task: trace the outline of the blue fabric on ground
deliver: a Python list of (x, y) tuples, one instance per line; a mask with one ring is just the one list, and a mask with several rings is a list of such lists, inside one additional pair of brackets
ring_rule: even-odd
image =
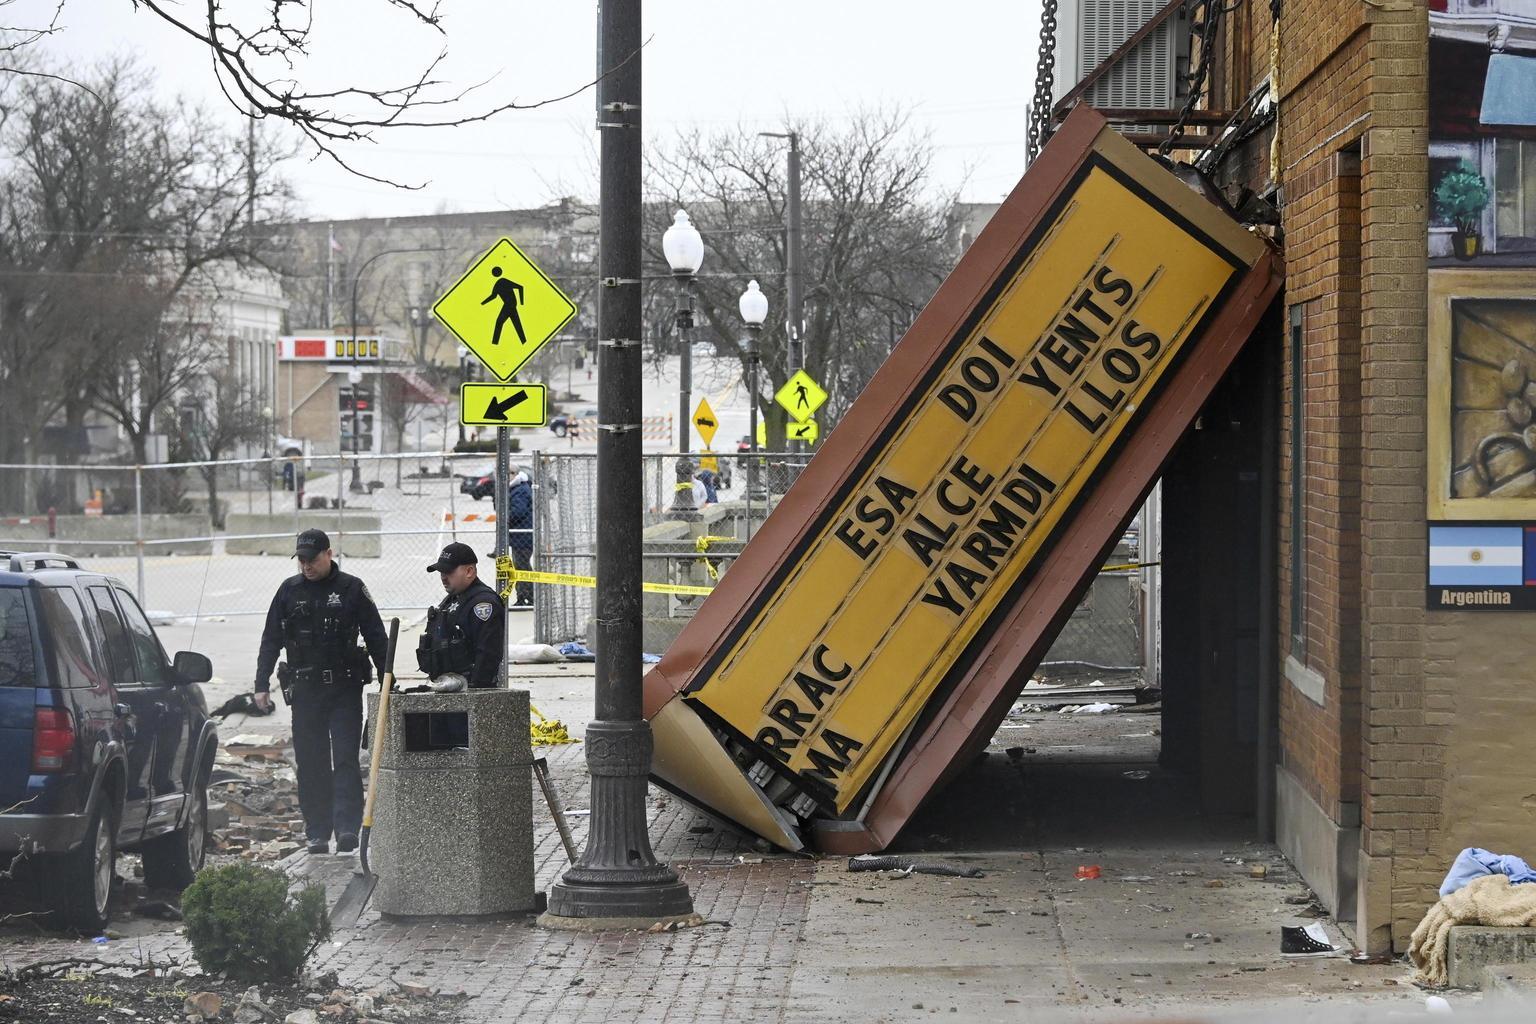
[(589, 648), (577, 641), (570, 641), (556, 647), (560, 654), (572, 661), (595, 661), (595, 655)]
[(644, 652), (642, 655), (642, 664), (655, 664), (661, 662), (661, 656), (648, 652)]
[(1508, 875), (1512, 884), (1536, 882), (1536, 871), (1522, 858), (1511, 855), (1501, 855), (1479, 848), (1466, 848), (1457, 856), (1439, 891), (1439, 895), (1443, 897), (1459, 890), (1477, 878), (1493, 874)]

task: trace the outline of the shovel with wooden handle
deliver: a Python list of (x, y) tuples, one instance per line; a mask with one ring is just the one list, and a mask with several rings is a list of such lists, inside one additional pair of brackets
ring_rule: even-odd
[(393, 666), (399, 630), (399, 618), (392, 618), (390, 626), (384, 672), (374, 725), (370, 738), (370, 767), (359, 848), (360, 872), (353, 877), (330, 913), (332, 928), (350, 928), (355, 926), (377, 883), (377, 877), (371, 871), (368, 858), (369, 847), (382, 753), (388, 731), (388, 715), (390, 695), (394, 681)]

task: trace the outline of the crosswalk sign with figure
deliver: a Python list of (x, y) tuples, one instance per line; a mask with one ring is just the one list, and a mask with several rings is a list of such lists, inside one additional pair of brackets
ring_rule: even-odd
[(803, 422), (811, 418), (828, 398), (827, 392), (803, 369), (798, 369), (775, 395), (775, 400), (784, 408), (795, 422)]
[(501, 238), (432, 308), (439, 320), (500, 380), (507, 380), (574, 317), (578, 307), (509, 239)]

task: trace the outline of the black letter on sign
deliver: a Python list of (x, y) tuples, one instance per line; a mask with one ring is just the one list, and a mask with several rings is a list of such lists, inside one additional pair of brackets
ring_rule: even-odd
[(813, 721), (816, 716), (812, 713), (802, 713), (792, 700), (784, 699), (776, 702), (768, 712), (767, 717), (782, 724), (797, 736), (804, 736), (805, 730), (801, 723)]
[(1094, 282), (1095, 288), (1099, 291), (1106, 294), (1117, 293), (1110, 296), (1117, 306), (1124, 307), (1130, 300), (1133, 294), (1133, 288), (1130, 282), (1122, 278), (1110, 277), (1112, 272), (1107, 266), (1100, 269), (1095, 275)]
[(793, 680), (815, 708), (819, 710), (823, 708), (825, 703), (824, 697), (836, 692), (836, 688), (830, 684), (822, 681), (811, 675), (801, 672), (796, 672)]
[(884, 476), (878, 476), (876, 482), (876, 487), (899, 514), (905, 511), (907, 502), (916, 497), (917, 491), (890, 479)]
[(755, 742), (779, 760), (787, 764), (789, 759), (789, 751), (798, 746), (800, 741), (797, 739), (784, 737), (776, 727), (764, 727), (756, 734)]
[(830, 648), (824, 644), (820, 644), (813, 653), (812, 660), (814, 668), (825, 678), (835, 682), (845, 678), (851, 673), (851, 666), (844, 663), (840, 669), (832, 669), (823, 658), (830, 653)]
[(939, 400), (963, 421), (968, 423), (977, 410), (976, 398), (965, 388), (957, 383), (944, 387), (939, 394)]

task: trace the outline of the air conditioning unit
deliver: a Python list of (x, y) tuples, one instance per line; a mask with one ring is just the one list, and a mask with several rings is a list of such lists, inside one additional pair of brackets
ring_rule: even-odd
[[(1088, 89), (1082, 101), (1096, 108), (1172, 109), (1183, 103), (1183, 90), (1179, 75), (1188, 58), (1188, 29), (1183, 11), (1170, 17)], [(1058, 15), (1055, 99), (1063, 96), (1165, 7), (1166, 0), (1061, 0)], [(1116, 125), (1123, 130), (1159, 130), (1155, 128), (1117, 120)]]

